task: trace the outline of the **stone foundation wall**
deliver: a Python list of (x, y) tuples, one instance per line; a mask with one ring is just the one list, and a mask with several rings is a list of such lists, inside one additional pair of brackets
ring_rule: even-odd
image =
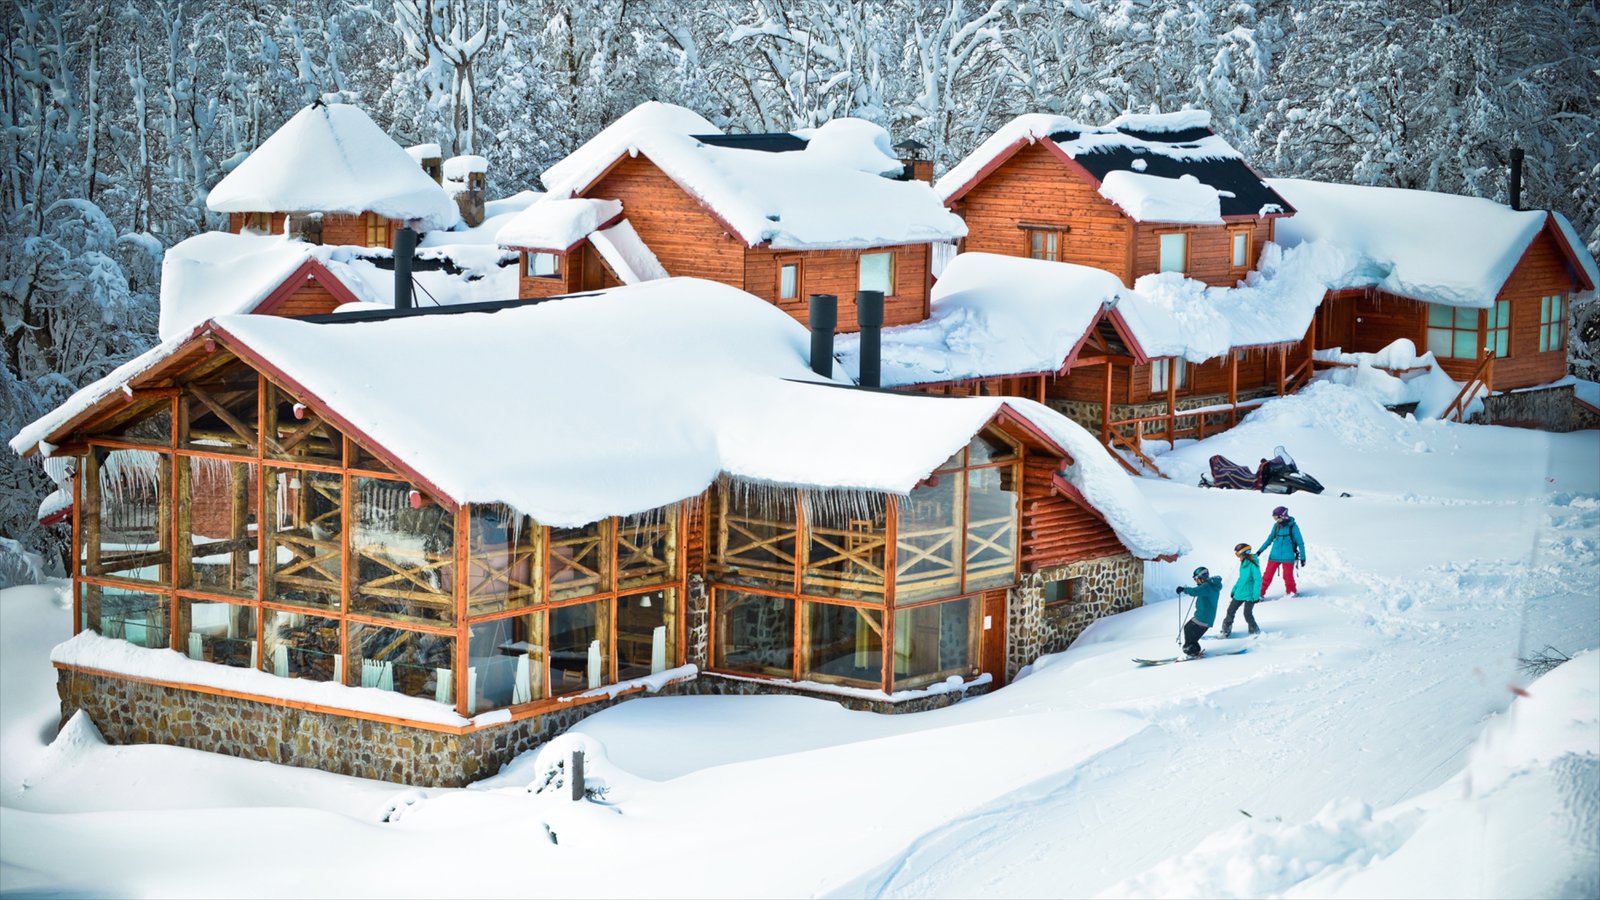
[[(1105, 616), (1142, 606), (1144, 563), (1136, 557), (1125, 555), (1075, 562), (1025, 575), (1020, 585), (1008, 593), (1007, 681), (1041, 655), (1063, 651), (1092, 622)], [(1070, 578), (1083, 578), (1081, 593), (1070, 602), (1045, 606), (1044, 584)]]
[(709, 637), (710, 623), (709, 590), (705, 577), (698, 575), (689, 575), (687, 583), (685, 611), (687, 631), (685, 657), (687, 663), (695, 665), (703, 671), (709, 666)]
[(1564, 432), (1597, 426), (1600, 422), (1588, 421), (1597, 418), (1575, 402), (1571, 384), (1547, 389), (1498, 393), (1485, 398), (1483, 412), (1472, 421), (1481, 424), (1491, 424), (1538, 428), (1547, 431)]

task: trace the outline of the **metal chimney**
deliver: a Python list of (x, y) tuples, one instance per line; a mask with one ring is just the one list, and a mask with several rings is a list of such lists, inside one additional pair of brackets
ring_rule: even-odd
[(409, 309), (413, 307), (412, 286), (412, 263), (417, 240), (417, 233), (409, 227), (401, 227), (395, 233), (393, 253), (394, 265), (394, 309)]
[(884, 295), (882, 291), (864, 290), (857, 292), (856, 300), (858, 320), (860, 327), (859, 364), (859, 386), (875, 388), (881, 384), (881, 331), (884, 319)]
[(1509, 204), (1512, 210), (1522, 210), (1522, 171), (1524, 156), (1524, 150), (1518, 146), (1510, 149)]
[(833, 358), (833, 340), (837, 322), (837, 299), (835, 295), (821, 294), (812, 294), (809, 298), (809, 321), (811, 332), (811, 367), (814, 372), (826, 378), (832, 378)]

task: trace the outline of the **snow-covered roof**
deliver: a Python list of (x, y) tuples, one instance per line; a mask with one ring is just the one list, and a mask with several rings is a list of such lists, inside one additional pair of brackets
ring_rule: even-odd
[(571, 197), (582, 192), (624, 155), (643, 155), (726, 224), (749, 246), (766, 244), (779, 249), (855, 248), (953, 240), (966, 235), (964, 222), (944, 208), (925, 183), (884, 178), (880, 173), (899, 170), (883, 128), (860, 120), (835, 120), (811, 132), (805, 150), (774, 152), (731, 146), (713, 146), (693, 136), (721, 134), (709, 121), (686, 109), (652, 101), (636, 107), (545, 172), (542, 178), (552, 197)]
[[(1328, 183), (1295, 179), (1272, 179), (1270, 183), (1294, 203), (1299, 214), (1278, 224), (1275, 240), (1289, 246), (1313, 239), (1337, 243), (1358, 257), (1358, 264), (1345, 280), (1330, 287), (1377, 287), (1392, 294), (1443, 305), (1489, 308), (1533, 239), (1546, 226), (1547, 214), (1544, 210), (1516, 210), (1487, 199), (1427, 191)], [(1580, 265), (1594, 282), (1595, 261), (1571, 231), (1567, 240)], [(1558, 226), (1566, 220), (1557, 215)]]
[(1087, 172), (1102, 194), (1138, 222), (1209, 224), (1228, 218), (1256, 217), (1292, 212), (1292, 208), (1252, 169), (1237, 150), (1210, 129), (1210, 114), (1197, 109), (1165, 114), (1125, 114), (1102, 126), (1087, 125), (1065, 116), (1026, 114), (1009, 121), (936, 182), (935, 189), (942, 201), (953, 202), (973, 186), (986, 169), (1001, 162), (1023, 146), (1044, 142)]
[(220, 212), (327, 212), (353, 214), (370, 211), (395, 220), (420, 219), (427, 230), (450, 228), (460, 217), (454, 201), (419, 167), (416, 160), (380, 129), (364, 111), (352, 105), (318, 103), (299, 111), (212, 189), (207, 198), (208, 208)]
[(404, 148), (414, 161), (420, 163), (427, 159), (439, 159), (443, 155), (439, 143), (423, 143)]
[(612, 199), (554, 199), (552, 194), (543, 199), (531, 204), (501, 227), (495, 235), (500, 246), (531, 250), (564, 252), (602, 226), (616, 219), (623, 211), (622, 202)]
[(628, 220), (624, 219), (614, 226), (594, 232), (589, 237), (591, 244), (616, 274), (623, 284), (635, 284), (640, 282), (667, 278), (668, 274), (655, 255), (642, 240)]
[[(1086, 266), (980, 253), (956, 254), (933, 287), (929, 320), (882, 331), (881, 374), (884, 386), (934, 383), (1010, 375), (1058, 371), (1123, 288), (1120, 279), (1105, 270)], [(859, 364), (859, 334), (849, 334), (835, 339), (839, 357), (851, 369)]]
[[(1006, 408), (1060, 445), (1074, 460), (1063, 474), (1108, 521), (1130, 551), (1146, 559), (1182, 551), (1185, 542), (1149, 511), (1127, 477), (1093, 436), (1047, 407), (1016, 398), (943, 398), (856, 390), (822, 381), (809, 370), (809, 332), (773, 305), (726, 285), (674, 277), (566, 300), (483, 313), (401, 317), (378, 321), (318, 324), (267, 316), (222, 316), (205, 326), (222, 345), (276, 367), (292, 389), (325, 406), (339, 426), (370, 440), (444, 496), (457, 502), (506, 502), (550, 525), (576, 525), (696, 496), (722, 474), (772, 484), (906, 493)], [(131, 378), (173, 355), (186, 341), (170, 340), (79, 392), (11, 440), (14, 450), (26, 452), (96, 402), (120, 391)], [(559, 384), (560, 390), (505, 391), (505, 384)], [(425, 374), (415, 367), (421, 357), (431, 361)]]
[(477, 173), (481, 174), (488, 172), (488, 161), (485, 157), (477, 155), (458, 155), (443, 161), (442, 166), (443, 177), (448, 180), (461, 181), (466, 180), (469, 174)]

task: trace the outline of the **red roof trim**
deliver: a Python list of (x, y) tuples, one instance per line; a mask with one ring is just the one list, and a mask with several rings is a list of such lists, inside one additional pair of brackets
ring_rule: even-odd
[(360, 302), (359, 298), (352, 292), (317, 259), (310, 257), (288, 276), (249, 312), (253, 314), (272, 315), (308, 280), (314, 280), (334, 297), (338, 305)]
[[(645, 151), (640, 150), (635, 153), (624, 151), (597, 176), (581, 188), (573, 191), (572, 196), (577, 197), (583, 196), (608, 175), (626, 158), (643, 158), (683, 192), (703, 208), (723, 229), (729, 236), (744, 241), (739, 231), (729, 223), (701, 196), (687, 188), (664, 168), (654, 162)], [(760, 244), (746, 244), (750, 248)]]
[(73, 504), (70, 503), (65, 506), (45, 516), (38, 519), (38, 524), (42, 526), (52, 526), (63, 523), (71, 517), (73, 510)]
[[(1546, 221), (1542, 230), (1550, 231), (1559, 249), (1563, 252), (1582, 290), (1594, 290), (1596, 286), (1589, 278), (1585, 269), (1563, 231), (1556, 222), (1553, 213), (1547, 212)], [(1527, 254), (1526, 247), (1523, 256)]]
[(1109, 524), (1102, 513), (1092, 505), (1076, 486), (1070, 483), (1059, 471), (1052, 475), (1052, 487), (1065, 498), (1080, 506), (1100, 520)]
[(1147, 364), (1151, 359), (1139, 343), (1133, 336), (1131, 329), (1115, 307), (1107, 311), (1104, 315), (1111, 323), (1118, 335), (1133, 353), (1136, 364)]
[[(985, 165), (970, 179), (953, 192), (943, 202), (946, 207), (950, 207), (979, 183), (995, 171), (1024, 147), (1036, 142), (1025, 136), (1020, 138)], [(1048, 139), (1041, 139), (1048, 143)]]
[(1074, 461), (1070, 453), (1029, 419), (1021, 414), (1008, 403), (1002, 403), (1001, 408), (991, 420), (991, 423), (997, 421), (1012, 425), (1028, 433), (1037, 440), (1048, 447), (1069, 465)]

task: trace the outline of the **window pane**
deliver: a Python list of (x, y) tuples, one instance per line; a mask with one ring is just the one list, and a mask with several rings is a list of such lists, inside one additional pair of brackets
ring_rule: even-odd
[(1017, 536), (1019, 513), (1019, 497), (1015, 465), (971, 470), (968, 474), (968, 518), (966, 540), (966, 580), (964, 591), (1011, 585), (1016, 580)]
[(1499, 357), (1505, 357), (1508, 353), (1508, 330), (1500, 329), (1492, 331), (1494, 354)]
[(453, 706), (455, 702), (453, 670), (453, 640), (447, 637), (389, 627), (352, 622), (348, 624), (351, 649), (351, 667), (361, 687), (377, 688)]
[(892, 253), (865, 253), (860, 256), (859, 269), (859, 289), (882, 291), (886, 297), (893, 294), (892, 268)]
[(206, 592), (254, 598), (257, 581), (257, 466), (252, 463), (239, 463), (209, 458), (180, 458), (189, 501), (187, 517), (180, 516), (180, 548), (189, 555), (189, 572), (180, 581), (183, 586)]
[(1541, 299), (1541, 322), (1548, 322), (1551, 318), (1550, 311), (1552, 297), (1544, 296)]
[(358, 476), (351, 481), (356, 494), (351, 549), (356, 578), (352, 588), (351, 608), (370, 615), (434, 622), (452, 621), (454, 613), (454, 516), (437, 504), (427, 503), (420, 508), (411, 507), (411, 489), (403, 482)]
[(792, 299), (796, 297), (798, 289), (798, 266), (794, 264), (785, 264), (780, 267), (779, 299)]
[(882, 686), (883, 611), (822, 603), (806, 603), (808, 641), (802, 678), (827, 682), (844, 682), (874, 688)]
[(1475, 331), (1454, 331), (1454, 337), (1453, 356), (1457, 358), (1470, 359), (1476, 358), (1478, 354), (1477, 335)]
[(94, 430), (95, 436), (142, 444), (148, 444), (166, 448), (172, 443), (172, 404), (168, 398), (158, 398), (144, 402), (130, 402), (127, 409), (113, 417), (103, 425), (96, 425)]
[(1540, 326), (1539, 339), (1539, 346), (1538, 348), (1540, 352), (1545, 352), (1551, 350), (1551, 335), (1549, 325), (1545, 324)]
[(269, 527), (265, 537), (267, 559), (271, 561), (270, 575), (263, 597), (271, 601), (338, 609), (341, 595), (343, 545), (342, 478), (337, 474), (270, 467), (264, 482)]
[(510, 617), (471, 625), (468, 657), (470, 693), (468, 703), (469, 715), (522, 704), (545, 698), (545, 652), (542, 613)]
[(84, 586), (81, 628), (95, 631), (104, 637), (125, 640), (137, 646), (154, 649), (169, 648), (168, 603), (166, 596), (134, 590), (89, 584)]
[(1017, 451), (1011, 444), (997, 434), (981, 432), (968, 444), (970, 464), (975, 466), (993, 462), (998, 462), (1017, 458)]
[(717, 522), (714, 532), (712, 575), (715, 580), (742, 585), (763, 586), (791, 591), (796, 573), (797, 520), (796, 515), (796, 492), (729, 481), (718, 490)]
[(978, 674), (978, 598), (974, 597), (943, 603), (900, 610), (895, 613), (893, 690), (911, 689), (944, 680), (952, 675), (970, 677)]
[(1427, 351), (1433, 353), (1436, 358), (1447, 358), (1452, 356), (1454, 332), (1450, 329), (1438, 328), (1429, 328), (1427, 334)]
[(269, 384), (267, 388), (268, 434), (267, 454), (270, 458), (289, 460), (302, 459), (336, 465), (342, 462), (343, 435), (322, 419), (317, 412)]
[(609, 637), (610, 613), (608, 600), (550, 609), (550, 679), (552, 696), (580, 692), (612, 683), (610, 676), (611, 649)]
[(963, 552), (961, 472), (931, 475), (901, 502), (898, 523), (895, 592), (897, 602), (961, 594), (960, 565)]
[(179, 648), (190, 658), (234, 667), (257, 668), (256, 622), (257, 606), (235, 604), (179, 598)]
[(1150, 371), (1151, 392), (1163, 392), (1167, 390), (1168, 360), (1160, 359), (1151, 362)]
[(1500, 328), (1508, 328), (1511, 322), (1511, 305), (1510, 301), (1504, 300), (1497, 301), (1495, 312), (1495, 327)]
[(1186, 255), (1187, 235), (1180, 233), (1159, 235), (1159, 272), (1186, 272)]
[(1249, 242), (1249, 235), (1242, 232), (1237, 232), (1231, 235), (1232, 241), (1232, 252), (1231, 265), (1237, 268), (1246, 266), (1247, 254)]
[(1454, 309), (1448, 306), (1431, 303), (1428, 307), (1428, 325), (1432, 327), (1445, 328), (1453, 327), (1455, 313)]
[(1462, 307), (1455, 310), (1455, 323), (1454, 327), (1458, 329), (1469, 329), (1476, 330), (1479, 319), (1479, 311), (1475, 309), (1467, 308)]
[(1176, 359), (1171, 362), (1172, 369), (1176, 372), (1176, 386), (1181, 389), (1187, 387), (1189, 379), (1189, 365), (1187, 361), (1182, 359)]
[(802, 591), (813, 595), (846, 599), (882, 599), (885, 588), (885, 564), (887, 552), (886, 504), (881, 496), (846, 492), (813, 492), (806, 497), (808, 530), (807, 557), (802, 579)]
[(280, 677), (303, 678), (310, 680), (342, 682), (344, 669), (338, 621), (318, 616), (268, 609), (264, 611), (263, 641), (264, 669)]
[(612, 536), (611, 521), (607, 519), (576, 528), (551, 528), (548, 559), (550, 570), (550, 595), (552, 600), (570, 599), (608, 591), (611, 585), (611, 570)]
[(720, 669), (789, 678), (793, 676), (794, 656), (794, 632), (793, 599), (726, 591), (717, 591), (715, 617), (715, 667)]
[(618, 543), (617, 550), (619, 590), (674, 580), (676, 573), (676, 541), (678, 506), (673, 505), (618, 519)]
[(559, 256), (552, 253), (529, 253), (527, 257), (528, 265), (527, 277), (557, 277), (560, 271)]
[(1061, 580), (1048, 582), (1043, 586), (1044, 602), (1046, 606), (1073, 602), (1083, 596), (1083, 576), (1065, 578)]
[(202, 375), (183, 387), (179, 398), (181, 446), (189, 449), (254, 455), (259, 436), (258, 375), (252, 368), (235, 361)]
[(165, 584), (171, 584), (170, 495), (171, 455), (145, 450), (108, 450), (92, 447), (87, 487), (91, 506), (97, 507), (98, 515), (90, 530), (98, 529), (97, 540), (90, 541), (87, 573)]
[(542, 570), (539, 564), (539, 555), (543, 542), (543, 531), (530, 517), (522, 515), (504, 504), (474, 504), (469, 509), (468, 598), (469, 616), (519, 608), (538, 602), (542, 584)]
[(619, 681), (655, 674), (676, 665), (676, 644), (675, 591), (667, 589), (619, 597), (617, 614), (617, 664)]

